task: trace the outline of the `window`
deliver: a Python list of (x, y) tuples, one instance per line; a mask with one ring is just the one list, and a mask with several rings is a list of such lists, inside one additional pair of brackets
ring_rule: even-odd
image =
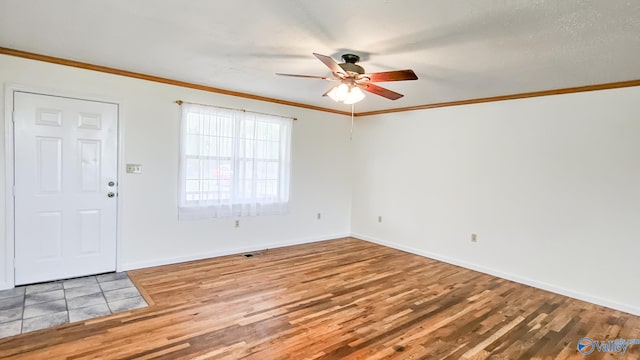
[(201, 105), (182, 103), (181, 134), (179, 202), (179, 218), (184, 220), (236, 216), (251, 216), (281, 214), (286, 212), (289, 197), (291, 128), (293, 119), (289, 118)]

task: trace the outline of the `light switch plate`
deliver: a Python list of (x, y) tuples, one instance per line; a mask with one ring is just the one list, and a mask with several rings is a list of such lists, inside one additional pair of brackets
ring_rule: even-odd
[(142, 173), (142, 165), (140, 164), (127, 164), (126, 167), (126, 171), (127, 173), (140, 174)]

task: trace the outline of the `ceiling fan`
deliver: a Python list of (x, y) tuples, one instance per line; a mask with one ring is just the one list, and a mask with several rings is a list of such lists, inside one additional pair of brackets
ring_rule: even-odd
[(306, 78), (311, 78), (341, 82), (327, 91), (323, 96), (330, 96), (334, 101), (350, 104), (356, 103), (364, 98), (364, 94), (362, 90), (384, 97), (391, 100), (396, 100), (404, 96), (404, 95), (373, 84), (375, 82), (401, 81), (408, 80), (417, 80), (418, 78), (412, 69), (372, 73), (367, 74), (363, 67), (356, 64), (361, 60), (359, 56), (352, 54), (346, 54), (342, 55), (343, 63), (337, 63), (334, 59), (329, 56), (314, 53), (312, 54), (329, 68), (333, 74), (333, 77), (277, 73), (276, 75)]

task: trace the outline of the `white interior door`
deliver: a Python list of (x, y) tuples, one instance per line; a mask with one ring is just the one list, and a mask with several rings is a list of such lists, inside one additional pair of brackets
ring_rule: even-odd
[(113, 104), (16, 91), (14, 95), (14, 124), (15, 278), (16, 285), (32, 283), (112, 271), (116, 268), (117, 174), (117, 144), (118, 106)]

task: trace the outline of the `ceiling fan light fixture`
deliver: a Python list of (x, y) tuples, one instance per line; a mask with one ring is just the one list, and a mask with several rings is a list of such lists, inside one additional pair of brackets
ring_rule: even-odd
[(352, 87), (348, 94), (348, 95), (343, 101), (344, 104), (353, 104), (358, 102), (364, 99), (365, 95), (359, 87), (355, 86), (353, 87)]
[(330, 90), (327, 94), (332, 100), (346, 104), (353, 104), (362, 100), (365, 96), (359, 87), (343, 83)]
[(348, 85), (343, 83), (331, 89), (327, 94), (330, 98), (337, 102), (342, 102), (346, 99), (348, 95), (350, 90)]

